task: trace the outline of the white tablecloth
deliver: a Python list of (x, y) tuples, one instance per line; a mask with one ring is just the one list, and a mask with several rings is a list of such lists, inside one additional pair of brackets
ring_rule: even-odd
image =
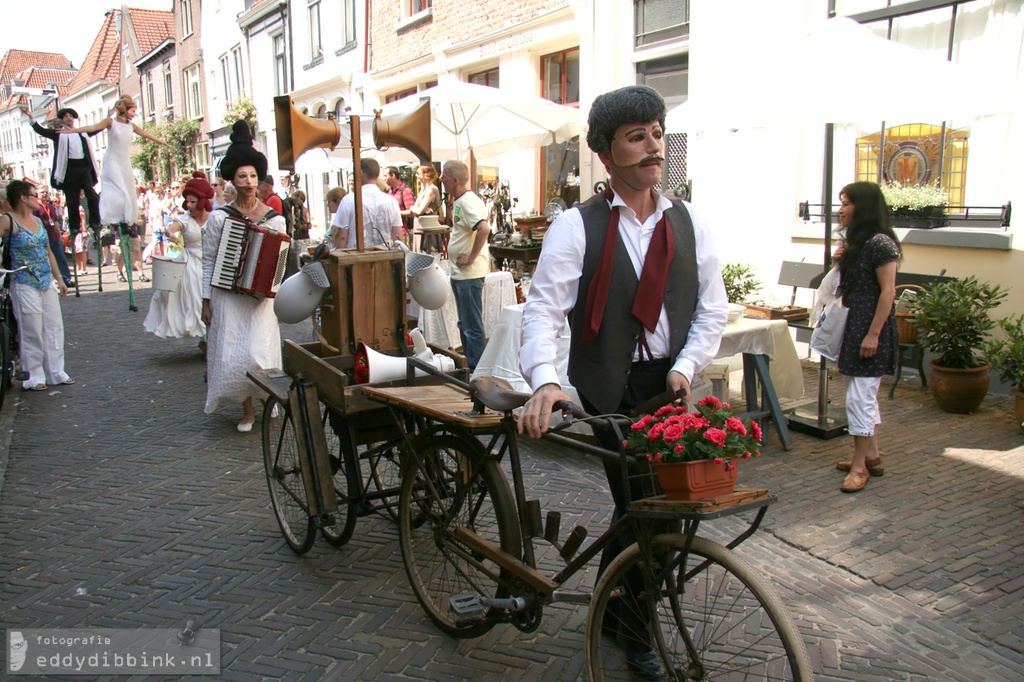
[[(721, 358), (743, 353), (766, 355), (771, 359), (770, 374), (776, 393), (780, 399), (797, 399), (803, 396), (803, 378), (799, 358), (786, 321), (742, 318), (726, 326), (717, 357)], [(517, 391), (533, 392), (519, 371), (518, 357), (522, 320), (522, 305), (513, 305), (503, 309), (473, 376), (495, 376), (508, 380)], [(562, 388), (575, 399), (575, 391), (571, 391), (567, 375), (569, 343), (569, 329), (567, 324), (560, 338), (557, 357), (557, 369)]]
[[(454, 348), (462, 346), (458, 326), (458, 316), (453, 292), (446, 303), (441, 309), (433, 311), (423, 310), (413, 301), (409, 307), (409, 316), (418, 318), (418, 325), (427, 342), (445, 348)], [(515, 285), (511, 272), (490, 272), (485, 278), (483, 296), (483, 316), (485, 335), (490, 339), (504, 307), (516, 305)]]

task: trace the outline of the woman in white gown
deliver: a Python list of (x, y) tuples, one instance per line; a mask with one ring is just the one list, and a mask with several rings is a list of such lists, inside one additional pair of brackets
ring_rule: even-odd
[(182, 192), (186, 212), (170, 223), (167, 233), (169, 241), (174, 242), (180, 239), (184, 246), (185, 267), (176, 291), (155, 290), (143, 329), (161, 338), (171, 338), (204, 337), (207, 328), (202, 319), (203, 233), (212, 209), (211, 200), (215, 192), (202, 171), (194, 171), (192, 179), (187, 182)]
[(60, 134), (77, 133), (88, 133), (108, 129), (108, 146), (102, 162), (99, 209), (102, 224), (133, 226), (137, 218), (136, 182), (130, 161), (130, 146), (135, 134), (170, 148), (169, 144), (147, 132), (132, 122), (137, 110), (137, 106), (132, 96), (124, 95), (114, 103), (114, 115), (95, 124), (80, 128), (59, 130)]
[(243, 416), (236, 429), (241, 432), (251, 431), (255, 420), (253, 397), (262, 398), (266, 395), (245, 375), (249, 370), (281, 368), (281, 343), (277, 317), (273, 310), (273, 298), (260, 299), (211, 286), (223, 226), (229, 214), (239, 215), (268, 229), (285, 232), (285, 219), (260, 201), (257, 192), (260, 178), (266, 177), (268, 163), (266, 157), (252, 146), (252, 135), (244, 120), (234, 123), (230, 145), (221, 163), (219, 171), (222, 178), (231, 182), (237, 190), (237, 197), (230, 204), (213, 212), (207, 222), (203, 243), (202, 319), (207, 325), (207, 396), (205, 412), (212, 413), (225, 404), (242, 404)]

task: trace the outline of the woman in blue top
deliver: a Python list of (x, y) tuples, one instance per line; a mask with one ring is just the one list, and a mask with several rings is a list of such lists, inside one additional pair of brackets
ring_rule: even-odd
[(31, 213), (39, 207), (38, 190), (30, 183), (16, 180), (9, 183), (6, 194), (13, 211), (0, 219), (0, 235), (10, 240), (11, 269), (27, 265), (27, 270), (17, 273), (10, 282), (13, 309), (18, 322), (21, 369), (29, 375), (23, 386), (24, 390), (44, 391), (51, 385), (75, 383), (64, 370), (64, 331), (59, 299), (67, 294), (67, 287), (61, 278), (55, 278), (53, 273), (58, 272), (56, 260), (50, 248), (46, 231), (41, 222)]

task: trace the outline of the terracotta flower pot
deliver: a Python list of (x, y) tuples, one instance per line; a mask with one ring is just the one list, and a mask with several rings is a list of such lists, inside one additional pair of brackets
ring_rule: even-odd
[(937, 366), (932, 360), (929, 384), (933, 395), (940, 409), (948, 413), (967, 414), (977, 411), (988, 392), (990, 381), (989, 372), (991, 365), (987, 363), (980, 367), (968, 369), (955, 369)]
[(689, 501), (709, 498), (733, 492), (738, 474), (737, 460), (733, 458), (733, 468), (727, 472), (723, 464), (717, 464), (712, 460), (702, 460), (687, 462), (654, 463), (661, 487), (668, 499)]

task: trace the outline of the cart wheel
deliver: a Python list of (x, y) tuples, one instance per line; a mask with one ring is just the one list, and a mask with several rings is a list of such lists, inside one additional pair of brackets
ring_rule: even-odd
[[(371, 477), (376, 491), (381, 495), (379, 505), (394, 522), (398, 522), (398, 511), (397, 507), (399, 502), (401, 481), (401, 465), (398, 445), (386, 448), (381, 452), (364, 460), (369, 465)], [(423, 518), (420, 514), (418, 522), (422, 523)], [(374, 445), (367, 448), (378, 447)]]
[(320, 530), (324, 538), (332, 545), (336, 547), (344, 545), (351, 537), (355, 527), (356, 517), (352, 507), (351, 485), (349, 478), (350, 465), (346, 460), (336, 428), (339, 423), (325, 404), (320, 403), (321, 417), (330, 459), (338, 508), (332, 515), (334, 523), (321, 525)]
[(262, 443), (265, 471), (272, 505), (283, 535), (292, 550), (299, 554), (307, 552), (312, 546), (315, 539), (315, 524), (309, 513), (309, 507), (301, 474), (296, 432), (288, 408), (272, 397), (267, 400), (264, 410), (262, 425)]

